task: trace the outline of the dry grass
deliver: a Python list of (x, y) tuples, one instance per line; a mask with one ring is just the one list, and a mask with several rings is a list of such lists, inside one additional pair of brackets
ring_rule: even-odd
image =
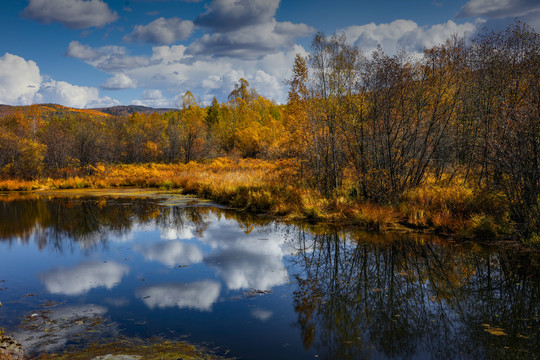
[(501, 199), (496, 196), (488, 195), (480, 189), (466, 183), (461, 179), (456, 179), (450, 183), (437, 183), (431, 180), (424, 186), (410, 190), (403, 195), (399, 207), (399, 211), (411, 226), (422, 228), (432, 228), (439, 232), (452, 233), (458, 233), (470, 235), (495, 236), (503, 231), (502, 223), (508, 223), (507, 210)]
[(0, 180), (0, 191), (15, 191), (125, 187), (154, 188), (179, 191), (184, 194), (193, 194), (231, 207), (272, 216), (279, 216), (295, 221), (321, 222), (345, 225), (352, 225), (371, 230), (382, 230), (399, 227), (403, 224), (413, 228), (430, 229), (444, 233), (459, 233), (464, 235), (488, 237), (495, 236), (508, 231), (508, 219), (504, 204), (493, 196), (488, 197), (481, 191), (458, 179), (448, 183), (438, 183), (432, 180), (424, 186), (406, 191), (398, 205), (381, 205), (361, 202), (348, 196), (348, 188), (339, 189), (331, 198), (322, 197), (318, 192), (303, 187), (297, 175), (295, 163), (291, 161), (269, 161), (249, 159), (234, 160), (227, 158), (220, 158), (204, 163), (174, 164), (100, 165), (85, 170), (92, 175), (34, 181)]

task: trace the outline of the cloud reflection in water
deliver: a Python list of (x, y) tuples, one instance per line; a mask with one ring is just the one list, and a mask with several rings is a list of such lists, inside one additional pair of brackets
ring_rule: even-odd
[(219, 283), (211, 280), (204, 280), (191, 283), (179, 284), (166, 284), (156, 285), (139, 288), (136, 292), (136, 296), (141, 299), (150, 309), (172, 307), (196, 309), (204, 311), (210, 311), (212, 306), (217, 300), (219, 296), (221, 287)]
[(172, 267), (179, 265), (186, 265), (200, 263), (203, 259), (203, 253), (195, 244), (185, 243), (178, 241), (167, 241), (154, 244), (150, 244), (136, 247), (136, 250), (142, 253), (147, 261), (158, 261), (163, 264)]
[(292, 253), (277, 231), (266, 233), (259, 231), (253, 231), (247, 234), (239, 228), (237, 223), (229, 221), (214, 221), (201, 240), (209, 245), (214, 249), (213, 253), (205, 257), (205, 263), (215, 268), (229, 290), (235, 290), (251, 288), (265, 290), (286, 283), (288, 279), (288, 273), (284, 264), (284, 257)]
[(81, 295), (86, 293), (93, 288), (102, 287), (109, 289), (113, 288), (121, 280), (123, 276), (129, 273), (129, 267), (114, 262), (85, 262), (71, 268), (58, 267), (45, 272), (39, 275), (44, 284), (49, 292), (53, 294), (74, 295)]

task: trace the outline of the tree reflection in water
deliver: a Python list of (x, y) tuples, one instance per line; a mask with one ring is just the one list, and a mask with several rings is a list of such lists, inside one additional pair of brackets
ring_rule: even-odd
[(298, 246), (295, 266), (298, 288), (294, 294), (294, 305), (298, 318), (296, 324), (300, 329), (305, 348), (315, 348), (326, 358), (354, 359), (383, 358), (436, 358), (445, 359), (468, 358), (533, 358), (537, 356), (540, 324), (538, 279), (540, 274), (538, 258), (532, 255), (450, 246), (425, 237), (396, 235), (348, 234), (326, 233), (313, 235), (304, 231), (299, 231), (295, 242)]
[[(539, 350), (540, 315), (539, 296), (540, 263), (537, 255), (471, 246), (450, 244), (445, 240), (418, 235), (331, 232), (281, 225), (237, 212), (204, 207), (166, 206), (158, 198), (122, 197), (3, 197), (0, 202), (0, 242), (36, 242), (40, 249), (48, 247), (63, 252), (76, 247), (89, 251), (131, 235), (134, 228), (159, 229), (164, 242), (141, 244), (134, 247), (148, 261), (156, 261), (169, 268), (191, 264), (203, 264), (213, 269), (221, 280), (157, 284), (140, 288), (136, 294), (150, 308), (189, 308), (210, 311), (217, 300), (221, 290), (270, 289), (297, 279), (292, 301), (296, 314), (295, 325), (299, 329), (304, 348), (317, 351), (321, 357), (332, 359), (405, 358), (435, 358), (444, 359), (467, 358), (535, 358)], [(116, 275), (109, 281), (96, 281), (93, 274), (94, 263), (85, 263), (67, 268), (73, 276), (63, 275), (58, 279), (59, 269), (43, 273), (42, 278), (51, 293), (67, 294), (62, 286), (72, 283), (75, 275), (82, 270), (92, 276), (92, 285), (69, 286), (71, 293), (83, 294), (99, 286), (108, 288), (128, 274), (128, 270), (111, 262), (109, 271)], [(274, 317), (275, 309), (252, 309), (253, 316), (264, 321)], [(234, 223), (214, 224), (221, 217), (233, 219)], [(176, 240), (196, 238), (198, 242), (183, 243)], [(201, 251), (203, 245), (211, 249), (208, 254)], [(265, 232), (268, 239), (259, 238)]]
[[(52, 246), (61, 252), (71, 248), (72, 242), (76, 242), (81, 247), (87, 249), (97, 246), (107, 246), (111, 237), (121, 238), (130, 234), (134, 227), (157, 228), (163, 230), (165, 237), (175, 237), (184, 231), (201, 238), (213, 217), (215, 209), (207, 207), (177, 206), (165, 206), (159, 196), (149, 198), (124, 196), (120, 197), (102, 196), (64, 196), (60, 195), (50, 196), (29, 195), (25, 196), (15, 195), (0, 197), (0, 241), (20, 241), (27, 243), (33, 239), (41, 249)], [(236, 220), (248, 233), (254, 226), (269, 222), (262, 219), (252, 219), (244, 214), (222, 210), (219, 215)]]

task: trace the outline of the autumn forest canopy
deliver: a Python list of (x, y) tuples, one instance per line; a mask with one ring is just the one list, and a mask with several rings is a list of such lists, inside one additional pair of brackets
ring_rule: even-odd
[(82, 111), (50, 116), (37, 105), (22, 108), (0, 119), (0, 177), (15, 179), (31, 179), (63, 177), (90, 174), (98, 164), (185, 163), (225, 157), (292, 161), (298, 186), (316, 191), (325, 197), (345, 196), (356, 201), (380, 204), (394, 204), (402, 200), (407, 193), (428, 183), (451, 183), (456, 180), (468, 184), (486, 196), (499, 198), (506, 204), (508, 220), (516, 224), (520, 233), (529, 236), (540, 231), (540, 36), (525, 23), (516, 22), (501, 32), (485, 31), (472, 41), (454, 37), (439, 45), (425, 50), (421, 56), (403, 51), (391, 56), (380, 48), (372, 54), (363, 54), (340, 34), (329, 36), (320, 33), (315, 36), (308, 57), (297, 55), (290, 79), (285, 80), (289, 90), (287, 105), (279, 105), (257, 94), (245, 79), (240, 79), (223, 104), (215, 98), (210, 106), (202, 107), (188, 90), (183, 97), (180, 110), (150, 115), (113, 116), (97, 112)]

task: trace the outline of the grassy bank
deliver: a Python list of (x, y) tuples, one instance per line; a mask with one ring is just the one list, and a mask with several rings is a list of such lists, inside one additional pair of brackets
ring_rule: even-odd
[(360, 227), (373, 230), (410, 229), (472, 237), (493, 238), (512, 234), (512, 227), (508, 219), (508, 212), (502, 198), (486, 194), (459, 179), (448, 181), (429, 181), (424, 186), (407, 191), (398, 204), (384, 205), (364, 202), (350, 196), (352, 185), (347, 183), (330, 197), (325, 197), (314, 191), (302, 186), (302, 180), (293, 163), (288, 161), (270, 162), (250, 159), (238, 160), (219, 158), (207, 163), (125, 165), (99, 165), (91, 169), (89, 176), (69, 176), (59, 179), (41, 179), (36, 181), (0, 180), (0, 191), (16, 191), (129, 187), (154, 188), (179, 191), (185, 194), (193, 194), (235, 208), (251, 212), (280, 217), (293, 221), (321, 222)]

